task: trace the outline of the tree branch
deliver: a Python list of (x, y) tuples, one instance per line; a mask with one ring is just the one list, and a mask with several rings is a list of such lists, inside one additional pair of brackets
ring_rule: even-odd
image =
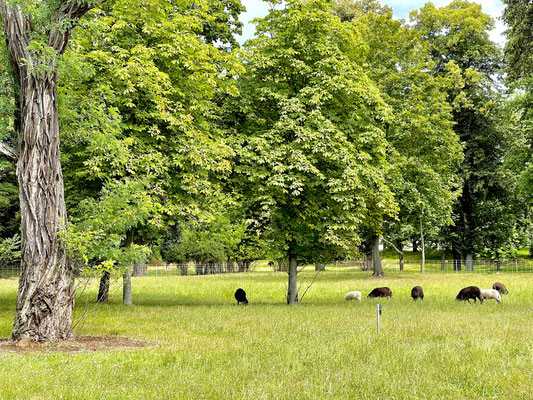
[(27, 47), (30, 40), (30, 25), (28, 19), (24, 17), (21, 7), (15, 3), (8, 3), (4, 0), (0, 0), (0, 8), (4, 25), (5, 38), (7, 43), (11, 63), (17, 75), (20, 75), (20, 66), (25, 62), (22, 60), (29, 58)]
[(393, 247), (398, 253), (399, 254), (403, 255), (404, 254), (403, 251), (399, 250), (392, 242), (383, 237), (382, 236), (382, 240)]
[(16, 161), (18, 159), (18, 155), (16, 151), (12, 148), (1, 142), (0, 143), (0, 153), (9, 158)]
[(66, 0), (61, 3), (54, 19), (54, 28), (50, 31), (48, 45), (54, 49), (60, 54), (64, 53), (70, 37), (72, 29), (76, 26), (80, 18), (82, 18), (87, 12), (98, 4), (104, 3), (106, 0), (87, 1), (71, 0)]

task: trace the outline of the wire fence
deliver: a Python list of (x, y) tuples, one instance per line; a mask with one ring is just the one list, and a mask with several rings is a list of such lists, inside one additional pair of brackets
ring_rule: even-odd
[[(200, 275), (216, 275), (233, 273), (258, 272), (277, 274), (286, 272), (286, 266), (260, 261), (249, 263), (195, 263), (177, 264), (151, 263), (147, 265), (133, 265), (132, 270), (132, 277), (172, 277)], [(496, 273), (533, 273), (533, 259), (515, 259), (513, 260), (426, 260), (424, 267), (424, 273), (483, 273), (487, 274)], [(399, 259), (383, 259), (382, 264), (383, 269), (386, 274), (401, 274), (407, 272), (421, 272), (421, 260), (404, 260), (402, 264)], [(356, 260), (340, 261), (326, 265), (324, 271), (339, 273), (361, 271), (372, 271), (372, 264), (367, 260)], [(20, 265), (0, 265), (0, 278), (15, 278), (20, 276), (21, 270)], [(100, 278), (101, 271), (95, 270), (94, 272), (86, 271), (82, 275), (89, 277)], [(298, 266), (298, 270), (315, 270), (315, 265)]]
[[(494, 260), (456, 260), (426, 260), (424, 265), (423, 272), (429, 273), (507, 273), (511, 272), (518, 273), (528, 273), (533, 272), (533, 259)], [(399, 259), (393, 260), (387, 259), (382, 261), (383, 270), (387, 273), (418, 272), (422, 272), (422, 264), (420, 260), (406, 260), (400, 261)], [(364, 270), (372, 270), (371, 262), (366, 262), (362, 261), (350, 261), (340, 263), (344, 269), (348, 265)]]

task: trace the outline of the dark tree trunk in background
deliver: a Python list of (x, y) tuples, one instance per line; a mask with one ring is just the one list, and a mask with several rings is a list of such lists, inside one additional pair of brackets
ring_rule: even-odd
[(315, 263), (315, 271), (325, 271), (325, 267), (326, 267), (325, 263)]
[(379, 241), (380, 239), (378, 235), (374, 235), (372, 239), (372, 256), (373, 272), (372, 276), (384, 276), (384, 274), (380, 257), (379, 245)]
[(413, 239), (412, 244), (412, 251), (414, 252), (418, 251), (418, 243), (417, 239)]
[(229, 260), (228, 258), (227, 264), (227, 268), (226, 266), (227, 272), (231, 273), (235, 272), (235, 262), (233, 260)]
[[(25, 14), (17, 3), (0, 0), (5, 35), (11, 63), (14, 71), (17, 90), (15, 102), (19, 107), (15, 117), (18, 127), (19, 154), (17, 165), (17, 173), (20, 201), (22, 248), (21, 274), (12, 337), (16, 341), (48, 341), (72, 338), (72, 312), (74, 304), (73, 284), (75, 273), (73, 263), (67, 256), (58, 234), (67, 229), (67, 217), (64, 196), (63, 178), (60, 163), (59, 131), (56, 94), (57, 90), (56, 60), (65, 50), (71, 31), (78, 19), (88, 11), (89, 6), (73, 1), (63, 1), (55, 12), (52, 8), (52, 22), (47, 35), (48, 45), (56, 54), (50, 59), (40, 60), (27, 49), (32, 37), (34, 20), (31, 15)], [(27, 66), (32, 65), (33, 71)]]
[(373, 266), (372, 256), (372, 252), (370, 252), (365, 254), (363, 262), (363, 271), (368, 271), (372, 270)]
[(293, 247), (290, 247), (288, 251), (289, 266), (288, 273), (288, 282), (287, 303), (290, 305), (296, 304), (298, 301), (297, 275), (297, 257), (294, 253)]
[(250, 260), (239, 260), (238, 262), (237, 260), (238, 270), (240, 272), (245, 272), (249, 271), (250, 266), (251, 262)]
[(103, 303), (107, 303), (108, 301), (109, 294), (110, 280), (110, 272), (105, 270), (102, 274), (99, 285), (99, 290), (97, 298), (97, 302)]

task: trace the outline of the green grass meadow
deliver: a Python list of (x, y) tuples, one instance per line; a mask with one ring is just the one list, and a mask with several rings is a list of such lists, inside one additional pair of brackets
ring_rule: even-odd
[[(120, 281), (112, 285), (109, 304), (96, 307), (89, 313), (77, 335), (116, 335), (150, 342), (151, 346), (139, 349), (76, 353), (65, 353), (49, 350), (14, 353), (0, 352), (0, 399), (393, 399), (533, 399), (533, 274), (392, 274), (382, 279), (371, 278), (368, 273), (353, 270), (338, 272), (331, 269), (320, 274), (300, 305), (289, 307), (284, 301), (287, 274), (268, 271), (211, 276), (155, 277), (133, 277), (134, 307), (122, 307)], [(460, 288), (471, 285), (489, 289), (495, 281), (503, 282), (510, 291), (501, 304), (487, 300), (483, 305), (456, 302), (455, 297)], [(3, 278), (0, 282), (0, 337), (9, 338), (14, 312), (17, 280)], [(76, 315), (81, 315), (87, 306), (93, 308), (97, 289), (95, 280), (77, 302)], [(389, 286), (393, 291), (393, 299), (366, 299), (368, 292), (377, 286)], [(232, 294), (239, 286), (247, 290), (250, 305), (237, 306)], [(423, 285), (426, 300), (414, 302), (409, 296), (413, 285)], [(363, 302), (344, 301), (343, 296), (349, 290), (363, 291)], [(376, 305), (379, 301), (383, 306), (381, 334), (376, 335)], [(315, 274), (310, 271), (300, 274), (304, 279), (303, 290)]]

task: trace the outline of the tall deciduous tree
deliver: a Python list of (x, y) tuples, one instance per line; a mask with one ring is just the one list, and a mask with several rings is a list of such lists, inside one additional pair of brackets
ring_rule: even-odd
[[(370, 49), (367, 59), (367, 74), (379, 87), (385, 100), (392, 108), (392, 118), (384, 126), (389, 147), (388, 156), (391, 167), (387, 175), (387, 183), (393, 192), (399, 206), (398, 218), (385, 220), (381, 229), (386, 240), (395, 242), (401, 258), (401, 248), (403, 243), (417, 234), (421, 236), (449, 223), (453, 203), (458, 194), (457, 170), (462, 157), (462, 149), (458, 137), (453, 130), (452, 111), (447, 101), (446, 87), (450, 82), (440, 77), (436, 77), (429, 72), (434, 65), (430, 56), (429, 47), (423, 40), (420, 33), (401, 20), (394, 19), (392, 9), (374, 0), (365, 0), (353, 2), (340, 0), (334, 5), (334, 12), (344, 20), (351, 21), (359, 30)], [(368, 241), (376, 247), (378, 242), (374, 239)], [(422, 249), (424, 260), (424, 245)]]
[(389, 109), (381, 99), (378, 89), (366, 75), (362, 66), (367, 49), (356, 29), (330, 13), (331, 3), (323, 0), (298, 1), (289, 0), (282, 10), (271, 10), (265, 19), (257, 20), (257, 36), (247, 44), (243, 57), (248, 72), (239, 79), (242, 98), (235, 105), (232, 123), (236, 134), (233, 138), (237, 151), (235, 174), (250, 207), (255, 208), (257, 221), (265, 226), (271, 245), (284, 253), (289, 266), (287, 303), (297, 303), (297, 262), (299, 258), (313, 259), (313, 254), (329, 246), (352, 247), (360, 240), (357, 233), (366, 220), (394, 211), (392, 195), (383, 181), (387, 166), (385, 156), (386, 143), (379, 123), (389, 118)]
[(493, 27), (493, 20), (481, 11), (481, 5), (462, 0), (455, 0), (449, 6), (437, 8), (430, 2), (418, 11), (413, 11), (411, 16), (416, 28), (431, 46), (431, 54), (435, 65), (432, 71), (437, 76), (449, 77), (448, 98), (453, 108), (454, 130), (465, 144), (464, 159), (461, 165), (462, 192), (454, 208), (453, 219), (454, 223), (447, 232), (447, 239), (451, 244), (455, 258), (465, 258), (467, 269), (471, 269), (473, 257), (488, 248), (496, 254), (501, 248), (509, 246), (516, 222), (511, 181), (503, 167), (506, 144), (506, 137), (501, 124), (501, 100), (498, 94), (498, 86), (494, 79), (501, 66), (501, 50), (489, 38), (488, 33)]
[[(235, 84), (231, 76), (240, 70), (238, 59), (222, 47), (230, 45), (237, 26), (232, 15), (242, 9), (239, 1), (118, 0), (93, 10), (91, 18), (83, 21), (84, 29), (75, 35), (72, 49), (66, 54), (61, 74), (69, 77), (61, 88), (63, 135), (65, 146), (65, 171), (68, 190), (67, 202), (71, 207), (76, 230), (108, 232), (109, 245), (100, 246), (111, 258), (116, 256), (115, 248), (124, 243), (127, 232), (135, 228), (136, 239), (163, 227), (167, 223), (189, 216), (210, 219), (209, 205), (225, 199), (220, 182), (230, 171), (229, 157), (232, 151), (224, 142), (217, 122), (220, 98), (228, 92), (235, 94)], [(127, 218), (115, 222), (117, 209)], [(229, 7), (231, 16), (223, 17)], [(122, 241), (115, 241), (116, 235), (121, 235)], [(101, 253), (91, 255), (107, 258)]]
[(527, 0), (503, 0), (505, 7), (502, 18), (509, 28), (506, 32), (506, 35), (508, 40), (505, 46), (505, 51), (507, 58), (506, 70), (508, 75), (508, 80), (512, 82), (525, 78), (529, 78), (533, 77), (533, 4)]
[[(510, 97), (507, 103), (505, 119), (509, 124), (509, 130), (513, 144), (507, 162), (508, 167), (518, 176), (518, 185), (520, 198), (528, 205), (530, 210), (533, 205), (533, 60), (533, 5), (530, 1), (518, 0), (504, 0), (505, 8), (503, 15), (503, 19), (509, 27), (506, 34), (508, 40), (505, 46), (507, 80), (510, 87)], [(530, 234), (530, 255), (533, 255), (532, 239)], [(529, 220), (531, 224), (531, 211)], [(522, 209), (527, 210), (527, 206)]]
[(67, 229), (67, 218), (64, 197), (63, 177), (60, 164), (59, 131), (57, 107), (57, 78), (56, 67), (58, 58), (66, 49), (72, 30), (83, 15), (99, 1), (94, 0), (32, 1), (4, 1), (0, 3), (6, 39), (15, 81), (15, 97), (16, 111), (15, 126), (18, 134), (17, 157), (17, 175), (20, 197), (22, 233), (22, 274), (20, 279), (16, 313), (12, 336), (14, 340), (42, 341), (68, 338), (72, 335), (71, 318), (74, 301), (73, 292), (74, 266), (67, 256), (58, 234)]

